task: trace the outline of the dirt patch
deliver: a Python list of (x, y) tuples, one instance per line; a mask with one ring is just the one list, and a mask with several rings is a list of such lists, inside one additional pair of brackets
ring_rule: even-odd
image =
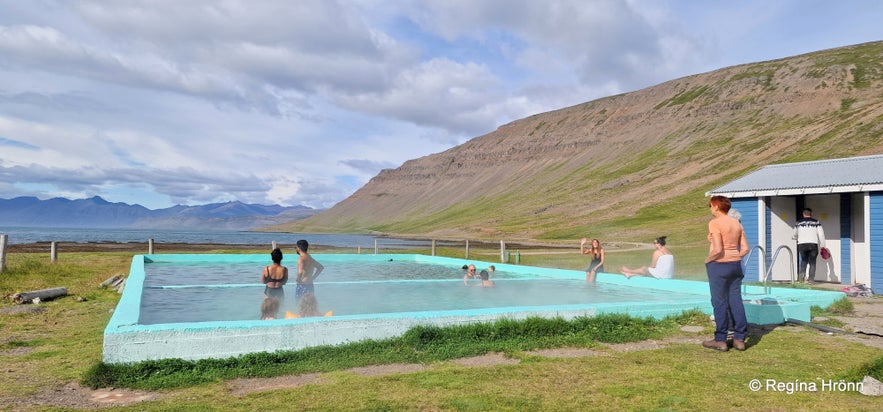
[(110, 388), (95, 390), (83, 387), (75, 382), (71, 382), (61, 387), (49, 389), (39, 393), (30, 398), (14, 399), (5, 404), (15, 409), (31, 409), (40, 407), (51, 406), (74, 409), (96, 409), (122, 405), (128, 405), (140, 402), (158, 399), (164, 395), (159, 393)]
[(419, 364), (389, 364), (387, 365), (376, 365), (364, 367), (360, 367), (349, 369), (350, 372), (364, 376), (379, 376), (393, 374), (415, 372), (425, 370), (426, 366)]
[(646, 341), (623, 343), (619, 344), (609, 344), (608, 347), (612, 350), (618, 352), (625, 352), (660, 349), (669, 345), (666, 343), (654, 340), (646, 340)]
[(484, 355), (474, 357), (455, 359), (452, 362), (462, 366), (471, 367), (485, 367), (489, 366), (518, 364), (520, 361), (517, 359), (506, 358), (503, 353), (489, 353)]
[(13, 315), (24, 314), (41, 313), (46, 310), (44, 307), (31, 305), (27, 305), (25, 306), (13, 306), (4, 308), (0, 308), (0, 315)]
[(17, 347), (11, 349), (0, 351), (0, 356), (15, 356), (24, 355), (28, 354), (32, 352), (33, 348), (27, 347)]
[(528, 354), (551, 358), (575, 358), (601, 356), (609, 356), (609, 353), (603, 351), (581, 348), (556, 348), (554, 349), (547, 349), (527, 352)]
[(230, 381), (227, 385), (231, 393), (235, 395), (242, 395), (254, 392), (258, 392), (279, 389), (294, 388), (312, 384), (321, 384), (323, 381), (320, 373), (309, 373), (311, 374), (291, 375), (269, 378), (241, 378)]

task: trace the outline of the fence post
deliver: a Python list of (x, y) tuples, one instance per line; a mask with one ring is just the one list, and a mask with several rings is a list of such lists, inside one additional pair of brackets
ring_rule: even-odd
[(433, 239), (431, 245), (431, 256), (436, 256), (436, 241), (437, 240)]
[(0, 234), (0, 274), (6, 270), (6, 250), (8, 234)]
[(52, 263), (56, 263), (58, 259), (57, 246), (57, 242), (52, 240), (50, 248), (50, 260)]
[(361, 254), (361, 246), (358, 246), (357, 249), (357, 254)]
[(465, 248), (465, 259), (469, 259), (469, 241), (467, 238)]
[(501, 263), (507, 263), (509, 259), (506, 259), (505, 253), (506, 249), (505, 246), (505, 242), (504, 240), (500, 240), (500, 255)]
[(271, 251), (276, 249), (277, 247), (277, 243), (275, 240), (271, 242)]
[(148, 254), (154, 254), (154, 240), (155, 239), (152, 238), (148, 239)]
[(374, 241), (374, 253), (375, 255), (378, 254), (378, 239), (375, 238)]
[(521, 260), (520, 249), (517, 249), (516, 252), (516, 264), (520, 264), (521, 262)]

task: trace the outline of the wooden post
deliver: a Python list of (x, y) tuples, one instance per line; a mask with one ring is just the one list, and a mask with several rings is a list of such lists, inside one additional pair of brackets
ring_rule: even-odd
[(378, 254), (378, 239), (374, 239), (374, 253), (375, 255)]
[(57, 244), (56, 240), (51, 242), (50, 251), (50, 260), (52, 263), (56, 263), (58, 259), (57, 248)]
[(271, 242), (271, 251), (276, 249), (277, 247), (277, 243), (275, 240)]
[(0, 234), (0, 274), (6, 270), (6, 248), (7, 244), (8, 236), (7, 234)]
[(357, 249), (357, 254), (361, 254), (361, 246), (358, 246)]
[(507, 261), (505, 257), (505, 250), (506, 252), (505, 242), (504, 240), (500, 240), (500, 253), (501, 263), (507, 263)]
[(469, 241), (467, 238), (465, 248), (465, 259), (469, 259)]
[(148, 239), (148, 254), (154, 254), (154, 240), (155, 239), (152, 238)]
[(434, 238), (431, 243), (431, 256), (436, 256), (436, 241)]

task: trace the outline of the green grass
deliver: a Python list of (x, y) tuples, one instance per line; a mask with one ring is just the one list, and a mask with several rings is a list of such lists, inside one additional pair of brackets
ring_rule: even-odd
[(395, 363), (430, 363), (497, 352), (509, 353), (559, 347), (592, 347), (598, 342), (620, 343), (640, 341), (654, 337), (658, 338), (677, 329), (677, 320), (689, 320), (703, 316), (698, 312), (687, 312), (682, 315), (661, 320), (632, 318), (621, 314), (604, 314), (589, 318), (583, 317), (568, 321), (561, 319), (529, 318), (522, 321), (502, 319), (492, 323), (482, 323), (445, 327), (424, 326), (411, 329), (401, 337), (379, 341), (366, 341), (337, 346), (318, 347), (295, 351), (250, 354), (235, 358), (192, 361), (172, 359), (117, 365), (99, 363), (88, 371), (82, 381), (84, 385), (92, 387), (124, 387), (152, 390), (179, 388), (239, 377), (269, 377), (295, 373), (327, 372), (368, 365)]
[[(189, 362), (173, 359), (114, 367), (101, 363), (102, 332), (120, 295), (97, 286), (110, 276), (129, 271), (131, 253), (63, 253), (58, 264), (48, 264), (48, 254), (10, 254), (8, 271), (0, 274), (0, 296), (17, 291), (59, 286), (69, 287), (72, 296), (40, 304), (44, 312), (0, 315), (0, 354), (4, 373), (0, 374), (0, 410), (25, 405), (40, 409), (38, 393), (63, 391), (72, 380), (100, 386), (160, 388), (159, 399), (116, 408), (122, 410), (154, 411), (177, 410), (536, 410), (700, 410), (752, 408), (760, 405), (769, 410), (878, 410), (880, 400), (851, 393), (825, 392), (788, 394), (746, 389), (750, 379), (776, 379), (784, 382), (829, 379), (854, 381), (868, 374), (883, 379), (883, 363), (879, 350), (807, 328), (769, 331), (754, 338), (748, 352), (717, 353), (694, 344), (671, 344), (662, 349), (620, 352), (607, 347), (616, 343), (681, 334), (678, 325), (700, 325), (704, 331), (685, 335), (697, 340), (710, 335), (711, 325), (703, 314), (689, 313), (663, 320), (635, 319), (619, 315), (574, 319), (530, 319), (444, 328), (416, 327), (400, 338), (271, 354), (254, 354), (232, 359)], [(232, 394), (229, 387), (232, 378), (262, 377), (318, 372), (316, 383), (247, 394)], [(553, 250), (522, 250), (523, 261), (545, 266), (585, 266), (586, 260), (576, 253), (553, 254)], [(420, 363), (426, 370), (381, 376), (362, 376), (348, 371), (352, 366), (390, 363)], [(450, 360), (489, 352), (501, 352), (521, 362), (511, 365), (464, 367)], [(591, 348), (606, 355), (578, 358), (547, 358), (530, 353), (532, 349), (558, 347)], [(609, 264), (644, 264), (649, 258), (649, 250), (609, 250)], [(672, 246), (680, 264), (702, 259), (702, 247)], [(472, 258), (493, 261), (499, 258), (498, 250), (475, 247)], [(463, 258), (463, 248), (437, 248), (438, 253)], [(845, 311), (846, 305), (838, 302), (826, 311)], [(6, 299), (0, 301), (0, 310), (14, 305)], [(404, 252), (429, 253), (425, 249)]]

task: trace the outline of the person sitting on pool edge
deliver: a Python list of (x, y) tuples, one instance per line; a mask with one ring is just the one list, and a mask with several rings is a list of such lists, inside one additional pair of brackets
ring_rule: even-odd
[(493, 287), (495, 286), (493, 281), (489, 280), (490, 276), (488, 271), (486, 270), (482, 270), (479, 274), (480, 280), (481, 278), (481, 283), (476, 286), (485, 287)]
[(647, 276), (659, 279), (672, 279), (674, 276), (674, 258), (670, 251), (666, 248), (666, 236), (661, 236), (654, 241), (654, 246), (655, 250), (652, 257), (650, 266), (643, 266), (634, 270), (623, 265), (620, 272), (628, 278), (635, 276)]

